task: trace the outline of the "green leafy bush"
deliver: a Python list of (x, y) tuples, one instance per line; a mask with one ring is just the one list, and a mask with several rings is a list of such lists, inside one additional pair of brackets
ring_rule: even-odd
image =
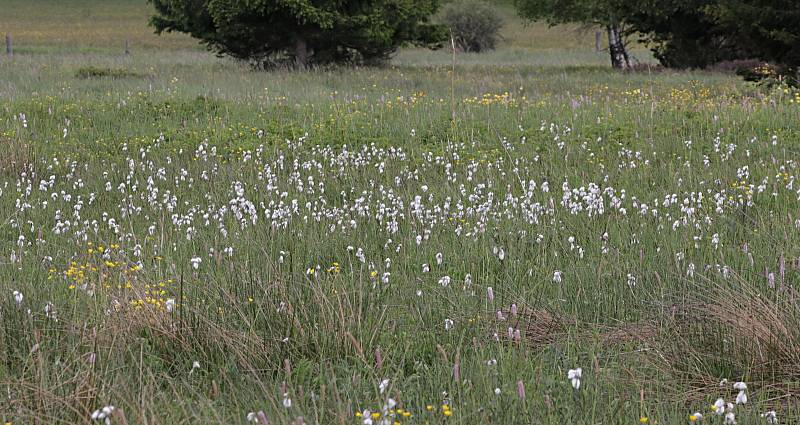
[(451, 31), (456, 47), (462, 51), (469, 52), (478, 52), (494, 49), (501, 38), (499, 31), (503, 25), (503, 20), (495, 8), (486, 3), (481, 1), (468, 0), (451, 3), (444, 7), (440, 20)]

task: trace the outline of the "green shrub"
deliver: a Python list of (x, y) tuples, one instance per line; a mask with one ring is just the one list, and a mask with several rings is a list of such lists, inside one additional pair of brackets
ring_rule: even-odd
[(452, 33), (456, 48), (466, 52), (478, 52), (494, 49), (500, 38), (499, 31), (503, 25), (503, 20), (495, 8), (482, 1), (468, 0), (450, 3), (442, 10), (441, 21)]

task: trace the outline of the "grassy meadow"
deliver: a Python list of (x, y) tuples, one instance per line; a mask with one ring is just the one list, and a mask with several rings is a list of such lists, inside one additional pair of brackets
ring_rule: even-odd
[[(0, 31), (14, 34), (15, 55), (0, 62), (0, 424), (104, 424), (105, 406), (113, 424), (381, 424), (724, 424), (732, 412), (739, 424), (794, 423), (800, 419), (800, 314), (796, 284), (800, 265), (800, 96), (788, 88), (764, 89), (722, 73), (646, 70), (624, 74), (611, 71), (606, 53), (594, 51), (594, 31), (524, 24), (506, 7), (505, 41), (495, 52), (452, 56), (448, 51), (403, 50), (384, 68), (262, 72), (208, 53), (184, 35), (155, 36), (147, 26), (148, 6), (144, 1), (3, 1)], [(122, 53), (125, 38), (130, 40), (131, 55)]]

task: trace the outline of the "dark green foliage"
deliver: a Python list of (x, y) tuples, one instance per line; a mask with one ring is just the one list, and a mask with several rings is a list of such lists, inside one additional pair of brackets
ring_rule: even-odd
[(713, 24), (710, 18), (703, 10), (715, 0), (643, 0), (634, 5), (630, 5), (621, 11), (640, 34), (642, 41), (650, 45), (655, 57), (664, 66), (674, 68), (702, 68), (717, 62), (744, 58), (734, 42), (724, 36)]
[(650, 43), (657, 59), (666, 66), (678, 68), (701, 68), (724, 61), (747, 59), (758, 59), (776, 64), (781, 70), (790, 72), (800, 64), (800, 2), (793, 0), (644, 0), (627, 6), (621, 12), (636, 31), (643, 35), (644, 40)]
[(800, 3), (796, 0), (719, 0), (715, 7), (709, 9), (709, 13), (713, 18), (717, 26), (723, 33), (732, 35), (740, 47), (750, 53), (751, 57), (761, 59), (776, 65), (775, 72), (787, 79), (790, 84), (796, 84), (798, 79), (798, 67), (800, 67)]
[(185, 32), (200, 40), (217, 53), (262, 64), (289, 61), (301, 66), (339, 62), (372, 63), (383, 61), (406, 42), (436, 48), (445, 38), (445, 33), (441, 27), (429, 23), (429, 18), (438, 8), (439, 0), (255, 0), (251, 1), (229, 0), (150, 0), (158, 13), (150, 20), (157, 32), (170, 31)]
[(757, 59), (774, 64), (776, 73), (795, 82), (797, 69), (800, 64), (800, 2), (793, 0), (641, 0), (633, 1), (611, 0), (516, 0), (521, 15), (534, 20), (545, 20), (551, 23), (576, 22), (599, 25), (619, 25), (622, 35), (637, 33), (645, 43), (650, 45), (655, 57), (665, 66), (675, 68), (702, 68), (725, 61)]
[(497, 10), (486, 3), (481, 1), (468, 0), (448, 4), (443, 10), (441, 17), (441, 22), (450, 29), (454, 42), (460, 50), (468, 52), (477, 52), (494, 49), (500, 37), (499, 32), (503, 25), (503, 21)]

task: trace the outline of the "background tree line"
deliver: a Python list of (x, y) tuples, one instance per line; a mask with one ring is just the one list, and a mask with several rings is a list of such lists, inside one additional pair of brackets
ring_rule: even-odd
[[(451, 37), (466, 49), (477, 50), (494, 47), (499, 23), (485, 3), (481, 8), (474, 2), (454, 11), (449, 9), (439, 21), (434, 16), (442, 5), (439, 0), (151, 0), (156, 12), (151, 21), (157, 32), (174, 31), (189, 33), (217, 53), (251, 61), (262, 65), (291, 63), (300, 67), (332, 63), (374, 64), (385, 60), (400, 47), (408, 44), (436, 48), (444, 46)], [(634, 65), (626, 44), (635, 39), (648, 46), (663, 66), (675, 68), (700, 68), (724, 61), (754, 59), (770, 62), (781, 75), (795, 78), (800, 60), (800, 3), (796, 0), (513, 0), (520, 15), (533, 21), (545, 21), (551, 24), (578, 23), (606, 28), (611, 65), (624, 70)], [(480, 44), (470, 41), (482, 36)]]

